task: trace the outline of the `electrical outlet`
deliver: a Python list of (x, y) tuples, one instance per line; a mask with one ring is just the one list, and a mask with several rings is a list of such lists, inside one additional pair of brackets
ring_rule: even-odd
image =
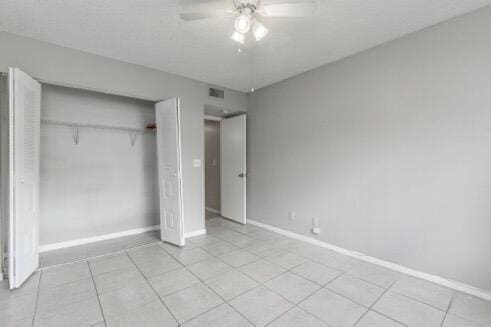
[(295, 219), (295, 213), (294, 211), (290, 211), (289, 214), (289, 219), (290, 221), (294, 221)]
[(312, 217), (312, 224), (314, 227), (318, 227), (319, 225), (319, 221), (317, 217)]

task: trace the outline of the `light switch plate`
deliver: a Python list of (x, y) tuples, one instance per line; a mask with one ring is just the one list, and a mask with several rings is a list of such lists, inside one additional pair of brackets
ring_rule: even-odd
[(193, 163), (193, 167), (197, 168), (200, 167), (201, 167), (201, 160), (199, 159), (194, 159)]

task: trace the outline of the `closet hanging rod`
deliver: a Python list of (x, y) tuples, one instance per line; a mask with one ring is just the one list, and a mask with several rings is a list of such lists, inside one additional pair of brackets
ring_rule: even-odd
[(108, 130), (115, 130), (129, 132), (138, 133), (153, 132), (155, 131), (150, 129), (144, 128), (134, 128), (121, 126), (117, 126), (97, 124), (80, 123), (52, 120), (46, 119), (42, 119), (41, 122), (45, 124), (52, 125), (63, 126), (83, 128), (101, 129)]

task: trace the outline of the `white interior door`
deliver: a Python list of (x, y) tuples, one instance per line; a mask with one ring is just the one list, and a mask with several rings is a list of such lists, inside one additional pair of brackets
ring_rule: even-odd
[(9, 280), (10, 288), (17, 288), (36, 270), (39, 264), (38, 248), (39, 238), (39, 152), (41, 85), (25, 73), (15, 68), (9, 68), (9, 154), (10, 162), (9, 185), (10, 189), (9, 220)]
[(184, 246), (184, 229), (183, 216), (182, 193), (182, 180), (181, 157), (180, 117), (179, 98), (173, 98), (156, 104), (157, 141), (158, 155), (160, 214), (161, 240), (180, 246)]
[(222, 120), (220, 124), (221, 169), (221, 216), (246, 224), (246, 124), (246, 115), (238, 116)]

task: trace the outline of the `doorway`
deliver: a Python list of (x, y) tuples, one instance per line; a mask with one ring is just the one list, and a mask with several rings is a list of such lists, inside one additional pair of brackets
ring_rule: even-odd
[(220, 216), (221, 212), (221, 206), (220, 199), (221, 201), (220, 166), (220, 118), (210, 117), (209, 116), (205, 118), (204, 134), (205, 146), (205, 219), (209, 219), (215, 217)]
[(222, 117), (205, 115), (204, 137), (205, 141), (205, 219), (217, 217), (223, 217), (244, 224), (246, 223), (246, 180), (247, 176), (246, 169), (246, 117), (243, 113), (229, 117)]

